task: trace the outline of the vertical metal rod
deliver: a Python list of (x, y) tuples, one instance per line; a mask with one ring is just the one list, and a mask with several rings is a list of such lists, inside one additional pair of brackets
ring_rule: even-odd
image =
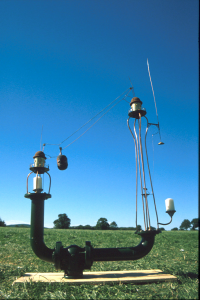
[(47, 172), (46, 172), (48, 175), (50, 180), (49, 189), (48, 193), (50, 194), (51, 184), (51, 177), (49, 173)]
[(159, 224), (158, 219), (158, 217), (156, 205), (154, 192), (153, 187), (151, 176), (149, 164), (148, 157), (146, 142), (146, 140), (148, 129), (148, 120), (146, 116), (145, 117), (147, 121), (147, 124), (145, 136), (145, 147), (147, 160), (147, 164), (148, 168), (150, 181), (151, 185), (152, 192), (154, 203), (155, 210), (156, 214), (157, 221), (157, 229), (159, 229), (159, 225), (158, 224)]
[(134, 124), (134, 131), (136, 139), (137, 147), (138, 155), (138, 159), (139, 171), (140, 175), (141, 189), (142, 198), (143, 210), (144, 222), (145, 232), (146, 230), (146, 226), (145, 211), (144, 205), (143, 192), (143, 185), (141, 173), (140, 160), (139, 156), (139, 152), (138, 139), (136, 130), (135, 125), (135, 121)]
[(137, 175), (137, 150), (136, 141), (134, 136), (131, 130), (129, 125), (129, 121), (130, 117), (127, 119), (127, 125), (130, 131), (134, 141), (135, 147), (135, 151), (136, 165), (136, 229), (137, 227), (137, 180), (138, 182)]
[(30, 172), (27, 177), (27, 195), (28, 193), (28, 179), (31, 173), (32, 174), (34, 172)]
[(142, 168), (143, 174), (144, 186), (145, 196), (146, 206), (147, 222), (147, 229), (148, 227), (148, 218), (149, 220), (149, 229), (151, 229), (150, 224), (150, 219), (148, 205), (146, 190), (145, 174), (144, 167), (143, 152), (142, 147), (141, 132), (141, 115), (139, 112), (139, 116), (140, 122), (138, 119), (139, 125), (139, 138), (140, 152), (141, 158)]

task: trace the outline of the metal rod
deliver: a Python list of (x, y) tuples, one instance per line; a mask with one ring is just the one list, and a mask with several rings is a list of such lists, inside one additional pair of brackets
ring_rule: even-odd
[(129, 124), (129, 122), (130, 116), (127, 120), (127, 124), (133, 138), (135, 146), (135, 151), (136, 165), (136, 229), (137, 227), (137, 180), (138, 182), (137, 175), (137, 147), (135, 138), (132, 131), (131, 130)]
[(48, 193), (50, 194), (51, 184), (51, 177), (49, 173), (47, 172), (46, 172), (49, 176), (50, 180), (49, 189)]
[[(142, 147), (141, 132), (141, 115), (139, 112), (139, 116), (140, 122), (138, 119), (139, 125), (139, 138), (140, 152), (142, 167), (143, 174), (144, 186), (145, 195), (146, 205), (147, 222), (147, 228), (151, 229), (150, 224), (150, 219), (148, 205), (147, 197), (146, 193), (146, 189), (145, 174), (144, 168), (143, 153)], [(149, 220), (149, 227), (148, 224), (148, 218)]]
[[(137, 169), (137, 159), (138, 155), (137, 150), (137, 146), (135, 138), (131, 129), (129, 125), (129, 122), (130, 116), (127, 121), (127, 124), (133, 138), (135, 146), (135, 157), (136, 163), (135, 161), (136, 169), (136, 229), (137, 227), (137, 184), (138, 180)], [(134, 123), (135, 125), (135, 122)]]
[(28, 193), (28, 180), (29, 176), (34, 172), (30, 172), (27, 177), (27, 195)]
[[(141, 190), (141, 194), (143, 194), (143, 181), (142, 183), (141, 169), (139, 156), (139, 152), (138, 139), (136, 130), (135, 125), (135, 121), (134, 124), (134, 131), (136, 139), (137, 144), (138, 158), (139, 171), (140, 175)], [(144, 220), (144, 224), (145, 230), (146, 232), (146, 226), (145, 213), (144, 202), (143, 195), (142, 196), (143, 212)]]
[(148, 158), (147, 148), (146, 144), (146, 140), (148, 129), (148, 123), (149, 125), (148, 120), (146, 116), (145, 117), (147, 121), (147, 124), (145, 136), (145, 147), (146, 153), (147, 163), (149, 174), (150, 181), (152, 192), (154, 203), (155, 210), (156, 214), (157, 222), (157, 229), (159, 228), (158, 217), (156, 205), (154, 192), (153, 188), (153, 184), (152, 182), (150, 170)]

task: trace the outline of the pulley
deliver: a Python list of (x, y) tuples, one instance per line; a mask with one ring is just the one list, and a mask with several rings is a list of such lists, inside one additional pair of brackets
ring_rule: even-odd
[(66, 158), (66, 156), (62, 154), (62, 147), (60, 147), (60, 153), (57, 158), (57, 166), (59, 170), (66, 170), (68, 166), (67, 156)]

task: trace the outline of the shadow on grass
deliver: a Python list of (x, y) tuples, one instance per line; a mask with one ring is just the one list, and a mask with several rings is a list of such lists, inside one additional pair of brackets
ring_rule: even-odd
[(188, 272), (184, 273), (183, 271), (179, 271), (178, 273), (177, 271), (177, 275), (182, 276), (186, 278), (194, 279), (198, 279), (199, 278), (199, 274), (194, 273), (192, 272)]
[(192, 272), (188, 272), (187, 274), (186, 272), (186, 277), (188, 277), (192, 279), (198, 279), (199, 278), (199, 274), (194, 273)]

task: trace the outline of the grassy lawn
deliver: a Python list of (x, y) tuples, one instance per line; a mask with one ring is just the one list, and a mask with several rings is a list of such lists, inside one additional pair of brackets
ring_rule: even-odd
[[(178, 282), (168, 282), (145, 284), (123, 284), (73, 285), (68, 285), (61, 283), (31, 283), (13, 284), (13, 281), (27, 272), (56, 272), (54, 266), (37, 258), (30, 247), (29, 238), (29, 233), (30, 229), (24, 228), (7, 228), (0, 227), (0, 299), (107, 299), (198, 299), (198, 288), (199, 284), (198, 273), (198, 231), (193, 231), (163, 232), (156, 236), (156, 241), (152, 250), (147, 256), (137, 261), (111, 262), (94, 262), (91, 271), (160, 269), (164, 272), (177, 276)], [(90, 240), (93, 247), (118, 247), (135, 246), (139, 243), (140, 239), (133, 231), (102, 231), (80, 230), (59, 230), (45, 229), (45, 242), (48, 247), (54, 248), (56, 241), (62, 241), (64, 247), (75, 244), (84, 248), (86, 240)]]

